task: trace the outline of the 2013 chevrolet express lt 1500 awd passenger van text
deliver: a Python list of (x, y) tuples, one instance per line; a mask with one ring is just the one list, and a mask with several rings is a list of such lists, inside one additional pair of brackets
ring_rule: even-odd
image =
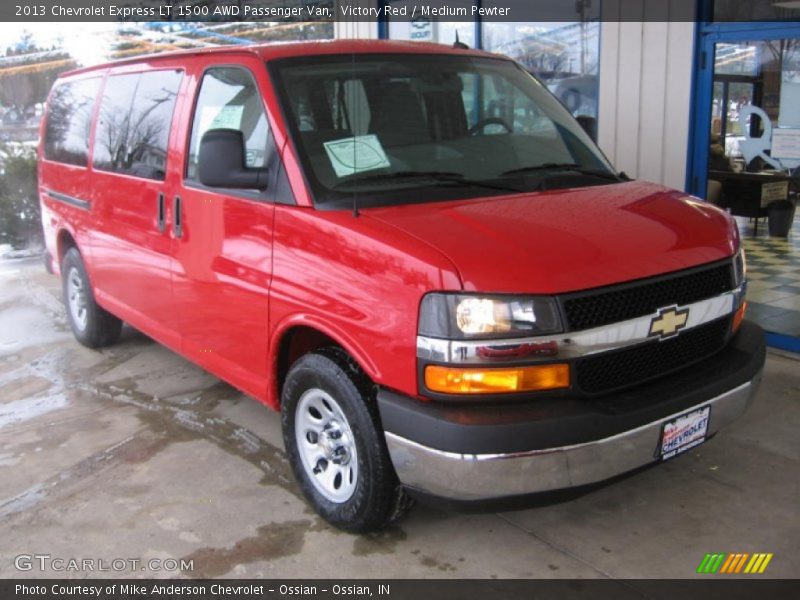
[(164, 54), (78, 70), (61, 76), (51, 92), (41, 137), (39, 182), (49, 267), (61, 277), (69, 322), (78, 341), (91, 348), (112, 344), (123, 320), (281, 413), (286, 453), (305, 497), (326, 520), (350, 531), (371, 531), (400, 516), (414, 496), (470, 502), (522, 496), (597, 482), (679, 454), (711, 437), (742, 414), (753, 396), (765, 359), (764, 332), (744, 319), (745, 261), (735, 223), (723, 211), (677, 191), (620, 176), (564, 107), (534, 78), (510, 59), (476, 51), (417, 43), (338, 41)]

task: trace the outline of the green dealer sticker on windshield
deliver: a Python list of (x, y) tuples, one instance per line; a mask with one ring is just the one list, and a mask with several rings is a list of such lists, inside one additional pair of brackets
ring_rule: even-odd
[(337, 177), (345, 177), (366, 171), (389, 167), (390, 164), (379, 140), (376, 135), (363, 135), (326, 142), (324, 146)]

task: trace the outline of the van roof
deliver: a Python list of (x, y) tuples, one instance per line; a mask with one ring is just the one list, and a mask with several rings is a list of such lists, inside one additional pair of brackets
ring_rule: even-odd
[(319, 40), (296, 42), (276, 42), (265, 44), (226, 46), (142, 55), (92, 66), (79, 68), (61, 73), (60, 78), (126, 65), (140, 63), (154, 63), (183, 56), (187, 57), (214, 54), (248, 54), (255, 55), (266, 61), (282, 58), (332, 54), (364, 54), (399, 53), (448, 54), (486, 56), (496, 56), (480, 50), (454, 48), (443, 44), (389, 40)]

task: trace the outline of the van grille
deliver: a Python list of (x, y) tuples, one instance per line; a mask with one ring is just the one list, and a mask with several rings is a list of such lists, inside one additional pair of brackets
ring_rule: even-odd
[(642, 316), (653, 314), (660, 308), (675, 304), (683, 305), (719, 295), (733, 289), (734, 285), (732, 261), (726, 260), (723, 264), (716, 263), (698, 268), (611, 287), (575, 293), (562, 296), (562, 300), (568, 328), (572, 331), (587, 329)]
[(621, 350), (601, 354), (577, 360), (574, 366), (576, 387), (586, 394), (599, 394), (634, 385), (668, 373), (710, 356), (722, 348), (726, 342), (730, 328), (730, 317), (726, 317), (683, 332), (676, 337), (662, 341), (656, 340)]

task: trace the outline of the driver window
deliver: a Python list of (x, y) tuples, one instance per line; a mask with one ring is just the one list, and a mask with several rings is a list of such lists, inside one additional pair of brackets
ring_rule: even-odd
[(234, 129), (242, 132), (245, 142), (245, 162), (247, 167), (258, 168), (266, 166), (269, 133), (268, 124), (261, 96), (252, 75), (246, 70), (236, 67), (210, 68), (204, 75), (195, 108), (187, 169), (187, 180), (197, 180), (197, 156), (202, 135), (210, 129)]

